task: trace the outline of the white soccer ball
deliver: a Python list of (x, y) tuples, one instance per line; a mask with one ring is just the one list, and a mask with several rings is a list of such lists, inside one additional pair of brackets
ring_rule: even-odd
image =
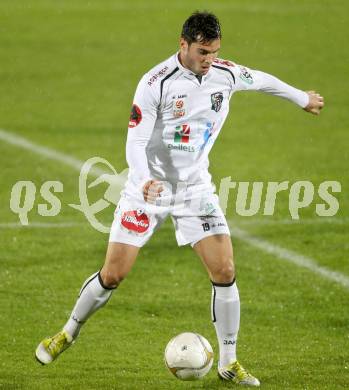
[(178, 335), (171, 339), (167, 345), (165, 351), (165, 363), (171, 373), (181, 380), (194, 380), (202, 378), (208, 373), (212, 366), (213, 362), (213, 350), (208, 340), (199, 334), (190, 332), (186, 332)]

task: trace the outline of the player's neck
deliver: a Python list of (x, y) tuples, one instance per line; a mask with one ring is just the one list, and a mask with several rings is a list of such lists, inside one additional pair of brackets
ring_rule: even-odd
[(195, 72), (191, 71), (193, 70), (189, 68), (185, 63), (185, 60), (184, 62), (182, 56), (181, 52), (179, 52), (177, 57), (180, 64), (186, 69), (191, 72), (195, 74)]
[(197, 74), (191, 69), (187, 66), (185, 65), (185, 61), (183, 61), (183, 59), (181, 55), (181, 52), (179, 52), (177, 56), (179, 62), (182, 66), (183, 67), (189, 71), (193, 73), (201, 85), (203, 75), (202, 77), (202, 75), (201, 74)]

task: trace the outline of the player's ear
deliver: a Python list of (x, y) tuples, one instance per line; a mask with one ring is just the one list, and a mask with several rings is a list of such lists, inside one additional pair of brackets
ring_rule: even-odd
[(186, 51), (188, 50), (188, 42), (182, 37), (180, 37), (180, 49)]

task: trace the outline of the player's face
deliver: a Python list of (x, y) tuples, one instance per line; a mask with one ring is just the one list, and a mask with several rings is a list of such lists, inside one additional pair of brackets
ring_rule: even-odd
[(189, 69), (194, 73), (200, 75), (205, 75), (209, 70), (213, 62), (218, 55), (218, 52), (220, 48), (220, 39), (216, 39), (209, 42), (202, 43), (194, 42), (189, 45), (187, 41), (181, 38), (180, 43), (180, 58), (183, 66)]

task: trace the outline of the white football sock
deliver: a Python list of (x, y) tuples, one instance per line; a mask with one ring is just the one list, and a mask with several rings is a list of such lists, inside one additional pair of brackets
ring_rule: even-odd
[(221, 284), (212, 282), (212, 300), (211, 304), (212, 314), (212, 320), (214, 324), (219, 344), (219, 365), (222, 367), (236, 360), (236, 346), (240, 320), (240, 302), (239, 295), (235, 280), (231, 283), (227, 284)]
[(84, 283), (80, 291), (79, 296), (68, 321), (63, 328), (66, 331), (75, 339), (78, 335), (81, 327), (94, 312), (106, 304), (112, 294), (113, 288), (108, 288), (103, 285), (99, 272), (97, 272), (90, 276)]

